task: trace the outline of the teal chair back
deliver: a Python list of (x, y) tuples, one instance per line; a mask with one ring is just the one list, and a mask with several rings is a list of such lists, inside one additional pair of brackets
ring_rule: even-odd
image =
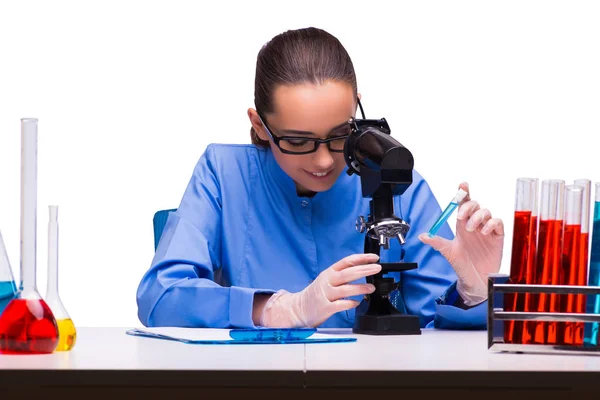
[(154, 245), (155, 251), (157, 247), (165, 225), (168, 218), (169, 213), (177, 210), (175, 209), (168, 209), (164, 210), (157, 211), (154, 215), (153, 219), (154, 239)]

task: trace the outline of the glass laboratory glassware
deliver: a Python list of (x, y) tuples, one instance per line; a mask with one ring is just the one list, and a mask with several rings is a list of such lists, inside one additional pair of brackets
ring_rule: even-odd
[(16, 295), (16, 288), (12, 271), (7, 254), (1, 232), (0, 233), (0, 314), (2, 313), (8, 304)]
[[(589, 274), (588, 286), (600, 286), (600, 182), (595, 184), (595, 197), (592, 234), (591, 243)], [(600, 345), (599, 337), (599, 323), (585, 323), (584, 345), (596, 347)], [(591, 295), (587, 298), (586, 309), (587, 313), (600, 314), (600, 295)]]
[[(584, 189), (583, 194), (581, 219), (581, 235), (579, 256), (580, 258), (577, 274), (576, 285), (585, 286), (587, 282), (589, 260), (588, 256), (589, 250), (589, 242), (590, 208), (591, 186), (591, 180), (585, 179), (576, 179), (573, 184), (580, 186)], [(574, 333), (573, 344), (578, 345), (583, 345), (585, 323), (579, 322), (574, 324)], [(585, 313), (586, 309), (586, 295), (575, 295), (576, 301), (575, 312), (580, 313)]]
[[(559, 268), (557, 279), (553, 280), (553, 284), (568, 285), (577, 285), (579, 277), (580, 255), (581, 248), (582, 212), (583, 197), (585, 192), (583, 187), (576, 185), (566, 186), (563, 245), (561, 268)], [(571, 294), (566, 295), (557, 295), (551, 298), (550, 312), (559, 312), (576, 313), (576, 307), (577, 295)], [(574, 345), (575, 328), (576, 326), (574, 322), (550, 322), (557, 327), (556, 341), (550, 343)]]
[[(561, 264), (564, 203), (564, 192), (565, 182), (561, 180), (543, 180), (542, 184), (540, 206), (540, 217), (538, 229), (538, 242), (536, 252), (535, 284), (548, 285), (553, 284), (553, 279), (558, 272)], [(528, 329), (531, 333), (533, 344), (548, 344), (548, 323), (541, 321), (527, 321)], [(543, 293), (529, 295), (532, 302), (532, 308), (540, 312), (549, 312), (551, 295)], [(553, 329), (550, 336), (553, 340), (555, 334), (555, 329)]]
[(69, 351), (74, 347), (76, 339), (76, 329), (60, 298), (58, 290), (58, 206), (51, 206), (49, 208), (48, 241), (48, 274), (46, 296), (46, 301), (53, 313), (57, 322), (59, 334), (59, 341), (55, 351)]
[[(537, 231), (537, 214), (538, 178), (518, 178), (516, 186), (515, 207), (510, 275), (510, 284), (532, 284), (533, 278)], [(522, 344), (531, 342), (531, 338), (527, 336), (523, 321), (507, 321), (504, 326), (504, 342)], [(505, 294), (505, 311), (525, 311), (526, 299), (529, 295), (525, 293)]]
[(0, 317), (0, 352), (17, 354), (22, 353), (38, 354), (54, 352), (58, 341), (58, 328), (53, 314), (48, 306), (38, 293), (36, 282), (36, 259), (37, 187), (37, 119), (21, 119), (21, 247), (20, 282), (18, 296), (10, 302)]
[(466, 191), (460, 188), (455, 196), (450, 202), (437, 220), (436, 220), (428, 233), (428, 237), (434, 237), (443, 224), (448, 220), (451, 215), (467, 195)]

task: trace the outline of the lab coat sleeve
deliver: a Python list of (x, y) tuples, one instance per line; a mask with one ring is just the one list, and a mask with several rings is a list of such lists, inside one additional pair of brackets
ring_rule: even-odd
[[(400, 214), (411, 226), (407, 240), (403, 248), (405, 252), (404, 261), (409, 262), (418, 262), (418, 269), (403, 272), (401, 278), (401, 292), (407, 312), (413, 315), (419, 315), (421, 327), (433, 327), (443, 329), (486, 329), (487, 306), (486, 302), (467, 309), (455, 306), (458, 295), (456, 288), (457, 276), (449, 262), (438, 252), (418, 239), (418, 235), (427, 232), (442, 212), (441, 208), (434, 196), (426, 181), (415, 171), (413, 183), (407, 192), (399, 198)], [(438, 231), (438, 235), (453, 240), (454, 234), (446, 222)]]
[(143, 277), (137, 292), (138, 316), (141, 322), (146, 326), (209, 327), (216, 328), (253, 327), (252, 314), (254, 294), (258, 292), (271, 292), (241, 287), (222, 287), (214, 281), (214, 273), (220, 267), (221, 241), (221, 212), (220, 183), (216, 173), (217, 163), (213, 148), (209, 146), (198, 163), (177, 211), (170, 213), (150, 268)]

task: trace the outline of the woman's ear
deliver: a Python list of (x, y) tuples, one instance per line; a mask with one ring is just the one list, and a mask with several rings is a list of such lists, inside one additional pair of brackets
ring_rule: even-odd
[(360, 93), (357, 93), (357, 96), (359, 100), (363, 100), (362, 99), (361, 97), (362, 97)]
[(247, 112), (252, 127), (260, 139), (266, 141), (270, 140), (267, 134), (259, 116), (255, 109), (249, 108)]

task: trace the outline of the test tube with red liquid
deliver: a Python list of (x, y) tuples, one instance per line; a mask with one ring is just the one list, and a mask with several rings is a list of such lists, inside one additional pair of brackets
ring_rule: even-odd
[(37, 187), (37, 140), (38, 136), (37, 119), (21, 119), (21, 251), (20, 280), (19, 291), (16, 297), (8, 305), (0, 317), (0, 353), (28, 353), (33, 354), (50, 353), (54, 351), (58, 342), (58, 330), (56, 321), (51, 310), (39, 294), (36, 284), (36, 259)]
[[(562, 261), (561, 266), (555, 279), (553, 279), (553, 284), (570, 285), (578, 285), (578, 272), (580, 263), (581, 239), (582, 203), (584, 194), (584, 190), (581, 186), (573, 185), (566, 186), (565, 206)], [(575, 323), (571, 322), (551, 322), (549, 325), (549, 343), (556, 344), (573, 344)], [(576, 295), (572, 294), (566, 295), (552, 295), (550, 312), (561, 312), (572, 313), (576, 312)], [(555, 338), (550, 337), (551, 327), (555, 325), (557, 333)]]
[[(533, 280), (537, 230), (537, 214), (538, 178), (518, 178), (516, 186), (515, 207), (510, 276), (510, 284), (531, 284)], [(523, 321), (507, 321), (504, 326), (504, 342), (509, 343), (515, 343), (522, 344), (531, 342), (531, 338), (526, 335)], [(530, 296), (525, 293), (506, 293), (505, 298), (505, 311), (525, 311), (526, 300)]]
[[(580, 260), (577, 269), (577, 274), (576, 285), (585, 286), (588, 280), (589, 253), (591, 204), (591, 180), (585, 179), (576, 179), (573, 184), (583, 187), (583, 193), (581, 218), (581, 235), (579, 256)], [(585, 323), (574, 323), (574, 336), (572, 342), (575, 345), (581, 346), (584, 342)], [(587, 296), (583, 295), (575, 295), (576, 299), (575, 313), (586, 313), (586, 302)]]
[[(534, 284), (551, 285), (561, 265), (564, 203), (564, 192), (565, 182), (561, 180), (542, 180), (540, 207), (540, 218), (538, 230), (538, 237), (536, 255), (535, 279)], [(533, 344), (545, 344), (549, 343), (548, 337), (555, 341), (556, 330), (554, 325), (552, 332), (548, 332), (549, 324), (543, 321), (527, 321), (526, 328), (531, 332)], [(530, 294), (531, 301), (530, 310), (535, 310), (539, 312), (548, 312), (550, 308), (550, 293)]]

